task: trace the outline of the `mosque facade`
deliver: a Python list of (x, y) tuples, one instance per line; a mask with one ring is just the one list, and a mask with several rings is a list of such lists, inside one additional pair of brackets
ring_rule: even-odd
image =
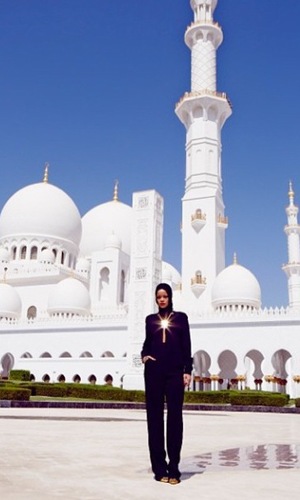
[(293, 188), (290, 183), (286, 212), (287, 262), (283, 267), (287, 280), (289, 303), (287, 307), (262, 308), (260, 286), (255, 276), (234, 257), (231, 265), (225, 266), (225, 234), (228, 224), (222, 195), (221, 142), (222, 127), (233, 111), (226, 93), (217, 91), (216, 72), (216, 52), (223, 40), (222, 28), (213, 19), (218, 0), (189, 0), (195, 18), (185, 32), (185, 41), (191, 52), (191, 88), (177, 103), (175, 111), (186, 130), (186, 165), (185, 188), (182, 204), (182, 267), (180, 272), (162, 259), (163, 199), (154, 189), (133, 193), (131, 207), (120, 201), (116, 184), (112, 200), (91, 209), (82, 218), (71, 196), (49, 182), (47, 165), (43, 181), (27, 186), (13, 194), (2, 208), (0, 219), (0, 373), (7, 378), (11, 369), (27, 369), (35, 381), (101, 383), (109, 373), (115, 386), (143, 389), (143, 369), (140, 358), (145, 316), (155, 310), (154, 291), (158, 281), (168, 282), (173, 288), (175, 309), (184, 310), (189, 316), (194, 360), (193, 389), (202, 390), (235, 387), (246, 387), (285, 392), (293, 396), (300, 396), (300, 249), (298, 215)]

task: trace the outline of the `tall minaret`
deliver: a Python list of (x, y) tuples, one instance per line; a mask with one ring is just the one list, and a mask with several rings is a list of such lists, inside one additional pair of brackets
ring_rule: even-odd
[(288, 278), (288, 283), (289, 305), (292, 308), (300, 308), (300, 242), (299, 238), (300, 230), (300, 226), (297, 219), (298, 212), (298, 208), (294, 203), (294, 194), (291, 181), (290, 183), (288, 197), (289, 195), (289, 204), (286, 209), (287, 218), (288, 224), (285, 226), (284, 230), (287, 236), (288, 248), (288, 263), (283, 266), (283, 268)]
[(185, 191), (182, 202), (182, 298), (184, 307), (188, 309), (202, 309), (211, 307), (211, 289), (216, 276), (225, 266), (225, 230), (228, 224), (227, 219), (224, 215), (224, 205), (222, 195), (221, 160), (221, 130), (226, 120), (231, 114), (231, 107), (225, 93), (216, 92), (216, 52), (223, 39), (222, 29), (212, 18), (218, 0), (189, 0), (194, 13), (194, 22), (186, 29), (185, 42), (191, 51), (191, 92), (186, 92), (176, 106), (176, 113), (186, 128), (186, 170)]

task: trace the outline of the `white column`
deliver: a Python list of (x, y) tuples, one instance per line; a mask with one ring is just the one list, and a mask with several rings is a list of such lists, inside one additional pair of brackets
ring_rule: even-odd
[[(275, 369), (272, 363), (272, 362), (271, 358), (267, 358), (267, 359), (264, 357), (261, 368), (263, 373), (263, 378), (262, 376), (263, 381), (262, 386), (262, 390), (268, 391), (272, 391), (274, 390), (274, 386), (273, 382), (268, 382), (265, 380), (265, 376), (270, 375), (274, 375)], [(265, 356), (265, 353), (262, 354)]]
[(132, 230), (131, 251), (129, 301), (128, 326), (129, 346), (127, 357), (127, 371), (124, 378), (123, 388), (128, 389), (144, 389), (143, 368), (140, 354), (145, 335), (145, 316), (155, 311), (154, 293), (156, 285), (161, 281), (162, 261), (163, 206), (163, 199), (155, 190), (133, 193), (133, 223)]

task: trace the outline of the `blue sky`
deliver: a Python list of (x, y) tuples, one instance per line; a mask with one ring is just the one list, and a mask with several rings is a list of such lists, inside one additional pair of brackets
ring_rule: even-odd
[[(183, 40), (185, 28), (192, 20), (192, 11), (187, 0), (0, 0), (0, 169), (1, 173), (0, 206), (18, 189), (42, 180), (45, 161), (50, 163), (50, 182), (65, 190), (74, 200), (82, 215), (95, 206), (112, 199), (114, 180), (119, 179), (119, 198), (130, 205), (133, 190), (155, 189), (163, 195), (165, 202), (164, 258), (179, 269), (181, 248), (180, 223), (185, 170), (185, 131), (174, 112), (174, 106), (184, 92), (190, 90), (190, 53)], [(238, 261), (253, 272), (261, 283), (263, 305), (287, 305), (287, 281), (281, 267), (287, 260), (287, 243), (283, 228), (286, 223), (285, 211), (289, 179), (293, 181), (296, 204), (300, 199), (300, 136), (299, 132), (300, 102), (299, 35), (300, 1), (293, 0), (219, 0), (214, 18), (223, 27), (224, 41), (218, 52), (218, 90), (226, 92), (233, 103), (233, 114), (224, 126), (222, 133), (223, 154), (222, 158), (223, 194), (230, 226), (226, 233), (226, 265), (232, 262), (233, 253), (237, 251)]]

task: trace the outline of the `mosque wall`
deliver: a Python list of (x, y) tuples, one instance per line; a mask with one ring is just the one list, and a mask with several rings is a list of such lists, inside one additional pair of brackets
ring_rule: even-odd
[[(196, 390), (213, 390), (233, 387), (259, 389), (290, 393), (291, 397), (300, 395), (300, 361), (299, 344), (300, 318), (294, 315), (282, 318), (278, 311), (273, 321), (270, 317), (226, 318), (218, 321), (214, 318), (191, 321), (192, 352), (194, 357), (194, 368), (192, 388)], [(34, 321), (25, 328), (12, 325), (11, 331), (2, 324), (0, 331), (0, 364), (8, 354), (13, 362), (11, 368), (18, 369), (28, 369), (37, 381), (43, 381), (46, 375), (57, 382), (62, 375), (67, 382), (73, 382), (76, 375), (82, 383), (102, 383), (107, 373), (112, 375), (116, 386), (123, 386), (123, 376), (127, 373), (129, 338), (126, 321), (121, 322), (106, 320), (98, 321), (98, 326), (87, 319), (74, 318), (72, 327), (70, 318), (56, 318), (57, 326), (51, 325), (51, 321)]]
[(64, 375), (66, 381), (70, 382), (74, 381), (74, 376), (78, 375), (83, 383), (90, 383), (89, 376), (94, 375), (98, 383), (102, 383), (104, 376), (110, 373), (115, 381), (114, 385), (121, 386), (122, 382), (121, 377), (125, 374), (126, 358), (128, 346), (127, 326), (120, 324), (108, 324), (96, 327), (91, 325), (79, 328), (68, 326), (62, 327), (63, 319), (57, 329), (49, 325), (32, 325), (27, 328), (15, 328), (10, 332), (0, 331), (0, 372), (2, 359), (8, 354), (12, 359), (11, 369), (28, 369), (37, 381), (43, 381), (46, 374), (57, 382), (60, 375)]
[(126, 358), (115, 358), (105, 357), (100, 363), (98, 359), (92, 359), (88, 357), (74, 358), (69, 358), (65, 357), (60, 359), (55, 358), (46, 360), (44, 359), (23, 359), (18, 362), (18, 369), (28, 369), (34, 377), (36, 381), (53, 382), (64, 382), (69, 383), (76, 382), (85, 384), (92, 383), (103, 385), (106, 375), (111, 375), (113, 379), (113, 386), (122, 388), (124, 375), (126, 370)]
[[(231, 380), (240, 379), (239, 388), (245, 388), (271, 390), (281, 392), (287, 392), (291, 395), (298, 393), (299, 382), (295, 382), (294, 378), (300, 375), (299, 333), (300, 318), (293, 317), (288, 320), (254, 320), (248, 319), (234, 321), (226, 318), (218, 323), (205, 321), (191, 324), (192, 347), (193, 351), (195, 371), (194, 375), (207, 378), (214, 376), (222, 380), (222, 384), (213, 388), (227, 388), (229, 382), (231, 386)], [(210, 382), (206, 389), (210, 388), (212, 382)], [(259, 386), (255, 381), (260, 380)]]
[(21, 299), (22, 305), (22, 310), (21, 317), (25, 320), (26, 318), (30, 319), (33, 311), (32, 308), (35, 308), (35, 313), (34, 317), (38, 316), (41, 317), (48, 317), (47, 311), (48, 303), (48, 298), (55, 284), (42, 284), (38, 285), (24, 286), (15, 287)]

